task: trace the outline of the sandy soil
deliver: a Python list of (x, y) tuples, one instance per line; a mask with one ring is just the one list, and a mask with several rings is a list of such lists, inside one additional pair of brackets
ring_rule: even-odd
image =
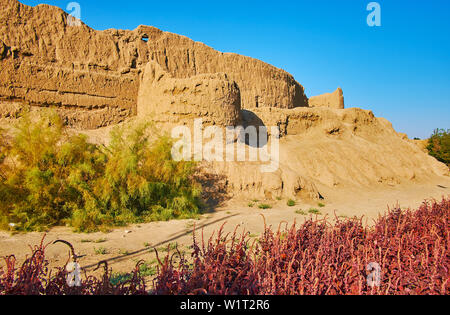
[[(240, 224), (240, 232), (244, 229), (250, 233), (252, 237), (257, 237), (264, 229), (262, 213), (267, 220), (267, 224), (276, 227), (283, 222), (290, 224), (296, 222), (300, 223), (312, 215), (307, 212), (312, 208), (318, 209), (320, 213), (319, 218), (327, 216), (331, 219), (336, 216), (349, 217), (364, 217), (364, 222), (370, 226), (379, 214), (385, 213), (388, 207), (394, 207), (397, 203), (403, 208), (417, 208), (424, 200), (437, 199), (444, 197), (450, 197), (450, 177), (440, 177), (427, 184), (413, 184), (396, 187), (383, 186), (371, 191), (360, 189), (342, 191), (322, 188), (325, 198), (322, 202), (325, 206), (320, 208), (317, 202), (306, 203), (298, 201), (296, 206), (292, 207), (287, 206), (287, 200), (268, 201), (232, 200), (225, 206), (205, 215), (199, 220), (189, 220), (165, 222), (159, 222), (130, 226), (126, 228), (116, 229), (109, 233), (79, 234), (72, 233), (70, 229), (65, 227), (55, 228), (48, 232), (45, 239), (48, 243), (58, 239), (63, 239), (71, 242), (74, 246), (78, 255), (86, 255), (80, 262), (82, 266), (91, 272), (100, 260), (107, 260), (115, 272), (122, 272), (129, 271), (141, 260), (155, 263), (154, 247), (164, 254), (164, 250), (170, 244), (177, 243), (182, 251), (189, 252), (189, 247), (192, 243), (192, 232), (195, 224), (199, 237), (202, 229), (206, 238), (225, 224), (225, 231), (231, 231)], [(0, 232), (0, 257), (14, 253), (20, 263), (30, 252), (29, 245), (38, 245), (44, 233), (12, 234), (5, 232)], [(47, 254), (51, 266), (64, 266), (68, 258), (68, 248), (63, 244), (48, 245)], [(257, 207), (263, 202), (271, 205), (273, 209), (261, 210)], [(254, 203), (254, 207), (249, 207), (249, 203)], [(4, 266), (4, 262), (0, 261), (0, 267)], [(299, 214), (300, 210), (307, 214)], [(107, 253), (100, 253), (102, 249)]]

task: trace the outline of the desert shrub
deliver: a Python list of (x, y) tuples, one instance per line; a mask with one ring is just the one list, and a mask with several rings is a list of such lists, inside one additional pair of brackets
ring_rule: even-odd
[(88, 182), (88, 177), (98, 175), (96, 168), (96, 147), (88, 143), (85, 136), (70, 136), (65, 132), (62, 122), (56, 114), (47, 114), (34, 119), (29, 115), (25, 115), (14, 128), (11, 141), (3, 164), (9, 164), (4, 176), (4, 184), (7, 188), (6, 198), (2, 200), (2, 222), (11, 222), (15, 224), (17, 229), (27, 231), (46, 229), (51, 226), (64, 224), (74, 208), (83, 206), (82, 192), (79, 188)]
[(294, 207), (296, 205), (296, 201), (295, 201), (291, 199), (290, 198), (287, 202), (287, 206), (292, 207)]
[(311, 214), (316, 215), (321, 215), (321, 214), (320, 210), (314, 208), (310, 208), (308, 212)]
[(110, 145), (105, 148), (106, 162), (104, 166), (104, 174), (97, 180), (93, 186), (89, 201), (84, 208), (80, 208), (75, 211), (71, 222), (74, 227), (81, 231), (88, 231), (95, 230), (99, 226), (122, 225), (161, 220), (165, 221), (175, 218), (182, 219), (195, 217), (200, 211), (201, 199), (201, 188), (193, 179), (195, 164), (191, 162), (175, 162), (171, 156), (172, 141), (167, 137), (158, 135), (152, 142), (149, 133), (149, 125), (143, 124), (131, 130), (117, 128), (112, 132)]
[(107, 249), (103, 247), (98, 247), (100, 248), (94, 248), (94, 251), (96, 255), (104, 255), (108, 254), (108, 250)]
[(428, 149), (430, 155), (434, 157), (438, 160), (450, 166), (450, 130), (436, 129), (433, 134), (429, 140), (427, 149)]
[(157, 136), (151, 142), (149, 134), (151, 130), (147, 124), (129, 130), (117, 129), (113, 131), (111, 144), (107, 147), (99, 146), (89, 143), (85, 135), (71, 135), (66, 131), (60, 118), (55, 113), (46, 113), (37, 118), (26, 115), (17, 123), (8, 144), (3, 136), (0, 145), (0, 223), (2, 228), (7, 228), (10, 223), (15, 224), (15, 229), (25, 231), (45, 230), (52, 226), (69, 224), (80, 232), (92, 232), (112, 226), (121, 226), (130, 223), (191, 217), (199, 213), (201, 188), (192, 178), (196, 165), (188, 162), (174, 162), (171, 157), (171, 141), (167, 137)]

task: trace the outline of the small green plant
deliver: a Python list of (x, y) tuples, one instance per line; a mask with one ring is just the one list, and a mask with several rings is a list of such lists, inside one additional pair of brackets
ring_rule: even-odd
[(151, 247), (151, 244), (149, 242), (145, 242), (144, 245), (144, 247), (149, 248), (147, 247)]
[(264, 210), (271, 209), (272, 207), (271, 205), (267, 204), (259, 204), (258, 208)]
[(312, 208), (308, 211), (310, 214), (319, 215), (321, 215), (321, 213), (318, 209)]
[(168, 245), (162, 246), (157, 250), (160, 252), (167, 252), (176, 250), (178, 248), (178, 244), (176, 243), (169, 243)]
[(294, 213), (305, 216), (308, 214), (306, 212), (300, 209), (301, 210), (298, 210)]
[(120, 255), (126, 256), (130, 255), (130, 252), (129, 251), (124, 249), (120, 249), (119, 252)]
[[(146, 262), (140, 264), (139, 269), (139, 273), (141, 277), (149, 277), (153, 276), (157, 274), (157, 269), (154, 265), (158, 262), (156, 260), (150, 263)], [(115, 286), (122, 284), (124, 284), (129, 281), (132, 280), (132, 274), (130, 273), (113, 273), (110, 279), (111, 284)]]
[(254, 207), (254, 203), (249, 203), (248, 206), (249, 208), (253, 208)]
[(82, 238), (81, 243), (93, 243), (93, 240), (87, 239), (83, 239)]
[(132, 274), (130, 273), (113, 273), (110, 279), (111, 284), (115, 286), (126, 283), (126, 282), (131, 280), (132, 278)]
[(98, 244), (107, 242), (107, 239), (105, 238), (101, 238), (96, 240), (95, 239), (94, 243)]
[(291, 199), (289, 199), (287, 203), (288, 206), (290, 207), (294, 207), (296, 205), (296, 201), (295, 201)]
[(157, 269), (154, 265), (154, 263), (148, 263), (146, 262), (140, 265), (140, 275), (144, 277), (153, 276), (157, 274)]
[(131, 223), (139, 223), (177, 219), (197, 218), (201, 212), (201, 186), (195, 179), (196, 166), (195, 162), (173, 161), (171, 152), (173, 139), (157, 133), (156, 129), (147, 124), (130, 127), (117, 127), (111, 133), (111, 141), (106, 147), (89, 143), (87, 135), (74, 135), (66, 130), (62, 121), (56, 113), (49, 111), (37, 115), (26, 114), (20, 119), (11, 131), (0, 130), (0, 228), (7, 230), (13, 225), (15, 231), (44, 231), (54, 226), (71, 225), (76, 232), (87, 232), (108, 231), (111, 227), (124, 226)]
[(326, 205), (322, 203), (318, 203), (318, 206), (321, 208), (325, 207)]
[(282, 200), (282, 197), (276, 197), (277, 200), (280, 201)]
[(104, 255), (108, 254), (108, 250), (107, 249), (103, 247), (98, 247), (100, 248), (94, 248), (94, 251), (96, 255)]

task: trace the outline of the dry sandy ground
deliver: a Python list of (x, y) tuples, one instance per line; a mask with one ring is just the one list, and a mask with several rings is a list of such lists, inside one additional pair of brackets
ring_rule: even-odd
[[(167, 248), (168, 244), (178, 243), (181, 250), (189, 251), (188, 247), (192, 242), (192, 232), (194, 223), (199, 230), (197, 234), (203, 229), (205, 237), (208, 237), (226, 222), (225, 231), (232, 231), (237, 225), (251, 233), (251, 237), (257, 237), (264, 229), (262, 213), (266, 219), (268, 224), (277, 228), (282, 221), (290, 224), (302, 222), (312, 214), (303, 215), (298, 213), (300, 209), (307, 213), (310, 208), (320, 209), (319, 219), (326, 215), (331, 218), (335, 217), (334, 213), (342, 217), (364, 216), (366, 224), (370, 225), (378, 216), (386, 211), (388, 206), (393, 207), (398, 203), (402, 208), (417, 208), (424, 200), (439, 199), (450, 196), (450, 177), (440, 177), (427, 184), (415, 184), (399, 187), (392, 187), (384, 186), (372, 191), (362, 190), (344, 191), (324, 189), (326, 199), (322, 201), (325, 207), (319, 207), (317, 202), (303, 203), (299, 201), (295, 207), (287, 207), (287, 200), (255, 202), (254, 208), (248, 205), (253, 200), (235, 200), (214, 212), (203, 215), (200, 220), (189, 220), (165, 222), (158, 222), (131, 226), (114, 230), (110, 233), (80, 234), (72, 233), (69, 228), (55, 228), (47, 233), (46, 242), (52, 242), (57, 239), (63, 239), (73, 243), (78, 255), (87, 255), (79, 261), (87, 270), (92, 271), (98, 261), (107, 260), (115, 272), (131, 271), (139, 260), (155, 261), (154, 247), (163, 253), (162, 248)], [(29, 245), (38, 245), (44, 234), (40, 233), (17, 234), (11, 235), (6, 232), (0, 232), (0, 257), (14, 253), (20, 263), (30, 252)], [(68, 258), (68, 249), (64, 244), (48, 245), (47, 254), (51, 266), (64, 266)], [(260, 210), (257, 205), (261, 203), (268, 203), (274, 207), (268, 210)], [(100, 254), (98, 249), (104, 249), (106, 253)], [(0, 261), (0, 267), (4, 266), (4, 262)]]

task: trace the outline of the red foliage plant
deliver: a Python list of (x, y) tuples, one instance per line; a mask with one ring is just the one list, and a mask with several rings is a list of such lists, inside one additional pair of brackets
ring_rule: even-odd
[[(45, 247), (41, 245), (33, 249), (33, 255), (16, 271), (14, 256), (6, 257), (6, 272), (0, 273), (0, 294), (115, 294), (119, 295), (134, 294), (176, 295), (185, 294), (243, 295), (418, 295), (426, 294), (447, 295), (449, 287), (449, 230), (448, 219), (450, 207), (450, 199), (445, 199), (441, 202), (424, 203), (417, 211), (392, 210), (378, 219), (374, 227), (366, 229), (360, 220), (342, 220), (331, 226), (326, 220), (316, 221), (312, 218), (301, 225), (275, 231), (268, 227), (258, 240), (252, 240), (247, 233), (240, 234), (236, 232), (224, 235), (223, 228), (207, 241), (198, 242), (194, 235), (192, 259), (186, 259), (181, 253), (169, 254), (159, 262), (159, 270), (151, 288), (147, 291), (144, 279), (140, 276), (138, 264), (129, 280), (117, 285), (111, 285), (110, 273), (106, 263), (103, 278), (85, 277), (80, 287), (69, 287), (66, 283), (66, 269), (57, 270), (53, 277), (48, 270), (44, 254)], [(378, 277), (373, 278), (374, 272), (379, 272)]]
[(6, 265), (6, 272), (0, 271), (0, 295), (140, 295), (147, 294), (144, 281), (139, 274), (139, 263), (132, 273), (131, 279), (114, 286), (111, 281), (111, 274), (105, 261), (99, 262), (98, 269), (103, 263), (104, 267), (103, 277), (99, 278), (85, 275), (85, 280), (81, 282), (81, 286), (69, 286), (67, 279), (69, 274), (64, 267), (53, 270), (54, 274), (48, 267), (48, 262), (45, 258), (45, 248), (49, 245), (44, 245), (42, 240), (41, 245), (31, 248), (32, 252), (31, 258), (27, 258), (20, 268), (16, 269), (16, 259), (14, 255), (5, 257)]

